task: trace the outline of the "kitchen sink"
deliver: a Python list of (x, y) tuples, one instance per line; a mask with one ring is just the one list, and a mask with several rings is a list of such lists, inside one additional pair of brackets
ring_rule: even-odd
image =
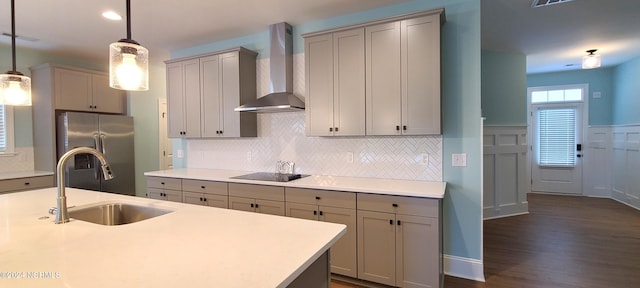
[(124, 203), (104, 203), (98, 205), (70, 210), (68, 213), (70, 218), (102, 225), (112, 226), (117, 225), (121, 225), (133, 223), (160, 216), (172, 212), (171, 210), (162, 209), (153, 207), (143, 206)]

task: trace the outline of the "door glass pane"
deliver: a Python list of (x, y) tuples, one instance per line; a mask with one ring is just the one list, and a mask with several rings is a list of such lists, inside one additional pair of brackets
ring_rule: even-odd
[(582, 89), (569, 89), (565, 90), (564, 100), (567, 101), (582, 101)]
[(540, 103), (547, 102), (547, 91), (533, 91), (531, 95), (531, 102), (534, 103)]
[(548, 101), (551, 102), (560, 102), (564, 100), (564, 90), (551, 90), (553, 91), (549, 91)]
[(576, 144), (575, 140), (576, 130), (576, 108), (555, 108), (553, 109), (542, 109), (538, 110), (538, 119), (537, 128), (538, 142), (537, 161), (540, 166), (555, 166), (574, 167), (576, 163), (575, 154), (575, 150)]

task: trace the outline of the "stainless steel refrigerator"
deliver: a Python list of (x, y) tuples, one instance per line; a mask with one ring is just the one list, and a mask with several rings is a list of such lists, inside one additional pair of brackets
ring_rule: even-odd
[(65, 181), (68, 187), (130, 195), (135, 195), (134, 143), (133, 118), (128, 116), (73, 112), (58, 113), (57, 122), (57, 158), (59, 159), (65, 152), (77, 147), (93, 147), (104, 154), (116, 178), (106, 181), (102, 179), (99, 162), (92, 154), (78, 154), (68, 161), (65, 169), (66, 175)]

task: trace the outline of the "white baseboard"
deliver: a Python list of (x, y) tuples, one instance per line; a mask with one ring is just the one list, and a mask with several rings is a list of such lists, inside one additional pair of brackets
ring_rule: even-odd
[(484, 272), (483, 265), (483, 261), (481, 260), (450, 255), (443, 255), (444, 273), (447, 275), (476, 281), (485, 282)]
[(491, 220), (496, 219), (509, 217), (523, 215), (529, 214), (528, 210), (527, 212), (522, 212), (505, 215), (493, 216), (483, 218), (483, 220)]

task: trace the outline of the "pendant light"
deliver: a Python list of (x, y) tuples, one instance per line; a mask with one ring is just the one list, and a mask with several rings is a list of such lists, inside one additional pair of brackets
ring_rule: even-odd
[(601, 55), (594, 53), (598, 50), (596, 49), (590, 49), (592, 50), (587, 50), (588, 55), (583, 56), (582, 63), (582, 69), (588, 69), (597, 68), (601, 66)]
[(14, 0), (11, 0), (12, 42), (12, 59), (13, 63), (12, 70), (0, 75), (0, 104), (16, 106), (32, 106), (31, 93), (31, 79), (16, 70), (16, 55), (15, 40), (16, 36), (15, 29), (15, 17)]
[(123, 90), (134, 91), (148, 91), (148, 50), (135, 41), (131, 39), (131, 28), (130, 5), (130, 0), (126, 0), (127, 38), (114, 43), (110, 44), (109, 62), (110, 76), (109, 81), (110, 87)]

